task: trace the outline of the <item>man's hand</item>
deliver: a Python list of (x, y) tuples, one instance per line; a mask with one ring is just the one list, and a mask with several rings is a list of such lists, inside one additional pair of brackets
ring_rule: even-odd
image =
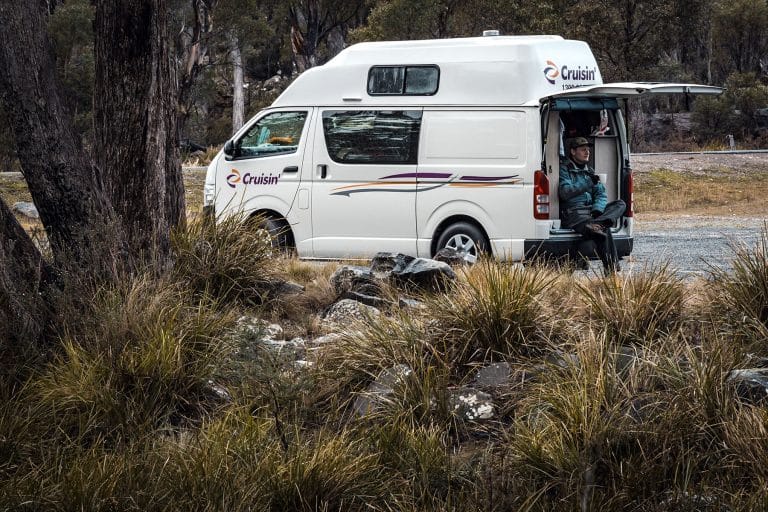
[(600, 177), (596, 174), (594, 173), (589, 175), (594, 185), (600, 183)]

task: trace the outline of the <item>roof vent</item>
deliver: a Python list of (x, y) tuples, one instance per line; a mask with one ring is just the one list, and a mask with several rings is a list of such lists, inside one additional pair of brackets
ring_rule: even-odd
[(484, 36), (482, 37), (494, 36), (498, 36), (500, 35), (500, 31), (498, 30), (484, 30), (482, 34)]

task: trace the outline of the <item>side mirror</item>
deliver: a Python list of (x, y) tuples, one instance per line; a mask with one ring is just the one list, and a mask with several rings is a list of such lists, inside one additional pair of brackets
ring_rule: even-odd
[(223, 150), (223, 154), (224, 152), (225, 156), (230, 158), (234, 157), (235, 153), (235, 146), (231, 138), (225, 144)]

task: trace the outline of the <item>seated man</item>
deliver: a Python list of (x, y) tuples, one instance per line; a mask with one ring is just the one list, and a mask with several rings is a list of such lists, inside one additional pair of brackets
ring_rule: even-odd
[(600, 182), (600, 178), (588, 164), (591, 144), (585, 137), (577, 137), (566, 140), (566, 159), (562, 160), (559, 173), (559, 190), (561, 227), (570, 228), (595, 242), (607, 276), (619, 269), (618, 258), (612, 235), (611, 228), (623, 214), (627, 206), (621, 199), (607, 204), (607, 197), (604, 185)]

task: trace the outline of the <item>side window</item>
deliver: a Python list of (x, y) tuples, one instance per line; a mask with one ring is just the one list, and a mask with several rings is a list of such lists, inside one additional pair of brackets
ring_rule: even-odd
[(437, 92), (439, 83), (439, 68), (434, 65), (425, 65), (421, 66), (374, 66), (369, 70), (367, 90), (369, 95), (432, 95)]
[(333, 161), (340, 163), (395, 164), (417, 164), (418, 145), (422, 114), (421, 111), (401, 111), (383, 110), (381, 111), (324, 111), (322, 119), (326, 144), (329, 155)]
[(235, 158), (250, 158), (292, 153), (297, 151), (303, 127), (307, 116), (307, 112), (275, 112), (267, 115), (251, 126), (245, 134), (236, 142), (235, 153)]

